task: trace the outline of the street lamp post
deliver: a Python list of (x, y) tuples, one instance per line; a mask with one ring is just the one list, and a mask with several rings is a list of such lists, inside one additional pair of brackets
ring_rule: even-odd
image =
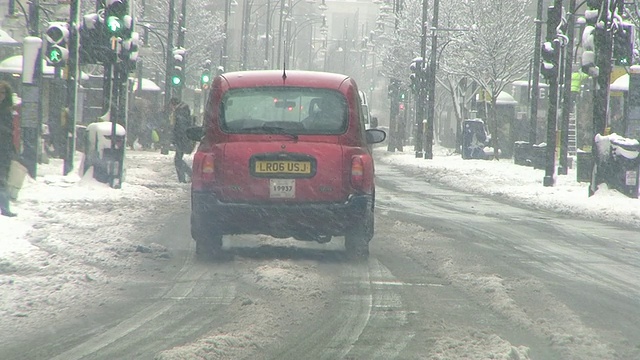
[[(296, 24), (294, 32), (287, 32), (287, 49), (284, 50), (287, 54), (286, 61), (289, 61), (289, 57), (291, 57), (290, 64), (291, 67), (295, 66), (296, 56), (296, 45), (295, 41), (300, 33), (309, 26), (311, 26), (310, 34), (310, 38), (309, 45), (311, 50), (313, 43), (313, 24), (320, 23), (321, 19), (316, 17), (312, 17), (303, 21), (299, 24)], [(324, 15), (322, 17), (323, 24), (327, 25), (324, 21)]]
[[(227, 71), (227, 66), (228, 52), (227, 54), (228, 46), (228, 21), (230, 9), (230, 0), (225, 0), (224, 19), (224, 23), (223, 27), (224, 35), (223, 44), (221, 52), (221, 59), (220, 63), (224, 70)], [(170, 0), (173, 1), (175, 0)]]
[(269, 43), (270, 33), (271, 13), (270, 15), (271, 0), (267, 0), (266, 19), (265, 43), (265, 51), (264, 64), (264, 68), (267, 69), (269, 68)]

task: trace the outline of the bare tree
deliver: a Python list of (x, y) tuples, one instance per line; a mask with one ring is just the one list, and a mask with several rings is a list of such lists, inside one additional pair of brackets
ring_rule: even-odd
[(376, 37), (375, 41), (380, 50), (383, 66), (382, 72), (387, 78), (401, 80), (408, 85), (409, 81), (409, 65), (414, 58), (420, 55), (421, 19), (421, 7), (422, 1), (416, 0), (408, 0), (403, 2), (403, 7), (394, 13), (392, 11), (382, 12), (377, 24)]
[(446, 61), (441, 64), (442, 70), (449, 74), (467, 77), (476, 82), (485, 95), (484, 100), (487, 108), (494, 147), (494, 157), (498, 159), (498, 120), (496, 116), (496, 103), (498, 95), (513, 81), (523, 78), (527, 72), (533, 50), (533, 21), (525, 12), (531, 0), (466, 0), (457, 2), (457, 6), (451, 10), (455, 12), (456, 26), (469, 31), (461, 31), (446, 49)]
[[(210, 59), (215, 65), (220, 58), (220, 49), (224, 38), (223, 29), (223, 9), (214, 9), (208, 0), (187, 0), (187, 6), (185, 37), (185, 47), (187, 54), (186, 70), (187, 84), (197, 84), (200, 74), (199, 70), (205, 59)], [(166, 40), (168, 26), (167, 22), (169, 10), (167, 0), (147, 0), (145, 4), (147, 8), (142, 11), (140, 1), (136, 2), (138, 18), (140, 24), (147, 22), (159, 33), (159, 38), (153, 35), (148, 38), (153, 51), (144, 57), (144, 63), (146, 68), (158, 70), (163, 75), (166, 68), (165, 63), (166, 53), (163, 52), (160, 43), (160, 38), (164, 42), (165, 52), (167, 47)], [(174, 46), (176, 46), (177, 35), (180, 30), (177, 26), (181, 8), (181, 0), (175, 0)], [(143, 26), (137, 26), (136, 31), (143, 33)], [(142, 13), (144, 17), (140, 17)]]

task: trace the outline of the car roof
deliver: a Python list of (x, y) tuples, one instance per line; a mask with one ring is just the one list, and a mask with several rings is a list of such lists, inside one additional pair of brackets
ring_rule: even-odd
[(246, 71), (230, 72), (220, 75), (227, 83), (229, 88), (240, 88), (266, 86), (285, 86), (308, 87), (339, 89), (344, 82), (351, 80), (349, 76), (335, 73), (309, 71), (295, 70), (288, 70), (284, 72), (281, 70), (258, 70), (254, 71)]

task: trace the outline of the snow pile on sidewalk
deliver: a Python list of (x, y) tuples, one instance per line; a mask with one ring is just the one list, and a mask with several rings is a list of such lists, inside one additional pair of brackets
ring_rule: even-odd
[[(127, 153), (128, 178), (121, 189), (114, 189), (93, 179), (90, 172), (81, 178), (77, 169), (66, 176), (62, 175), (63, 163), (61, 159), (51, 159), (50, 164), (39, 164), (37, 179), (27, 178), (12, 209), (19, 214), (16, 218), (0, 217), (0, 314), (4, 319), (2, 329), (19, 319), (24, 322), (39, 315), (54, 316), (65, 309), (60, 307), (84, 299), (112, 282), (106, 271), (130, 266), (142, 256), (166, 256), (160, 248), (138, 250), (140, 237), (130, 238), (132, 233), (144, 235), (147, 230), (139, 228), (139, 223), (149, 216), (154, 216), (154, 209), (162, 206), (173, 197), (184, 195), (188, 188), (179, 186), (173, 177), (173, 162), (171, 158), (156, 153), (142, 152)], [(168, 184), (162, 189), (157, 188), (160, 183)], [(80, 155), (74, 163), (80, 166)], [(157, 186), (147, 186), (150, 182)]]
[(514, 164), (512, 159), (490, 160), (463, 160), (459, 154), (452, 154), (450, 150), (435, 146), (433, 159), (416, 158), (412, 150), (391, 153), (382, 148), (374, 148), (376, 161), (404, 168), (409, 173), (423, 177), (428, 181), (441, 184), (471, 193), (500, 197), (507, 201), (520, 203), (537, 208), (594, 219), (630, 225), (636, 227), (640, 227), (640, 199), (632, 199), (614, 190), (609, 189), (603, 184), (592, 198), (588, 196), (588, 183), (580, 183), (576, 181), (576, 169), (569, 169), (568, 175), (556, 175), (554, 187), (543, 187), (544, 170)]

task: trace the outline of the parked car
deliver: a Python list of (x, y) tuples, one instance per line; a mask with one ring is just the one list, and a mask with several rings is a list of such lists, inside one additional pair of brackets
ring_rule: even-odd
[[(359, 93), (361, 101), (362, 112), (365, 119), (365, 125), (366, 129), (375, 128), (377, 127), (377, 123), (375, 124), (373, 124), (368, 100), (367, 96), (365, 92), (359, 89)], [(377, 118), (376, 121), (377, 122)]]
[(230, 234), (264, 234), (279, 238), (293, 238), (305, 241), (329, 242), (334, 236), (345, 236), (345, 249), (353, 257), (367, 257), (374, 230), (375, 190), (373, 157), (368, 145), (384, 141), (386, 134), (379, 129), (366, 130), (356, 82), (348, 76), (321, 72), (268, 70), (223, 73), (214, 79), (205, 113), (203, 127), (190, 128), (189, 137), (200, 144), (193, 158), (191, 234), (196, 243), (196, 254), (207, 256), (221, 252), (222, 236)]

